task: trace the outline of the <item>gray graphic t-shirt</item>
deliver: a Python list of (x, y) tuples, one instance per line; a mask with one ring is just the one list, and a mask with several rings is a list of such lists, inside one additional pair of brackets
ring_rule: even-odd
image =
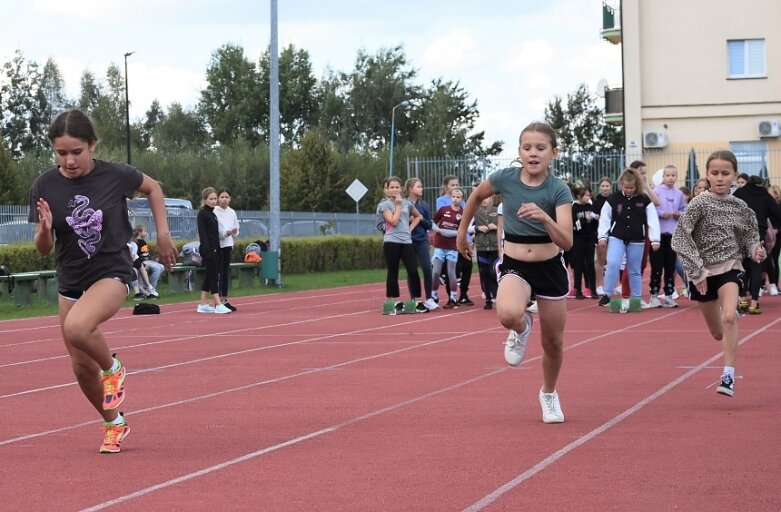
[(36, 205), (39, 198), (43, 198), (52, 210), (58, 285), (60, 291), (84, 290), (100, 278), (114, 276), (124, 279), (129, 276), (131, 263), (127, 244), (133, 232), (128, 217), (126, 199), (134, 194), (143, 181), (143, 173), (126, 164), (96, 160), (94, 169), (86, 176), (70, 179), (60, 174), (56, 167), (39, 176), (33, 184), (30, 194), (30, 206), (28, 221), (34, 223), (39, 222)]

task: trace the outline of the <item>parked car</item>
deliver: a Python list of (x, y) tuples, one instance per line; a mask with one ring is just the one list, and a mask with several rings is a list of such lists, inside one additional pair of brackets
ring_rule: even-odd
[(21, 220), (0, 224), (0, 245), (6, 245), (14, 243), (26, 242), (33, 240), (35, 232), (36, 226), (37, 225)]
[[(169, 229), (173, 239), (192, 239), (197, 238), (197, 211), (193, 209), (192, 204), (189, 200), (174, 198), (164, 198), (164, 202), (168, 216)], [(148, 228), (150, 238), (156, 238), (156, 232), (152, 214), (148, 199), (144, 197), (127, 200), (130, 221), (132, 225), (143, 224)]]

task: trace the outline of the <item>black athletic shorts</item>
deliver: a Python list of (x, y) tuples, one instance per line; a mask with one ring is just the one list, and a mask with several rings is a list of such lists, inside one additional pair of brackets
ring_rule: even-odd
[(728, 283), (737, 283), (739, 290), (738, 295), (742, 297), (745, 287), (745, 272), (736, 269), (720, 274), (706, 277), (707, 290), (704, 295), (698, 292), (695, 284), (690, 281), (688, 287), (690, 299), (699, 302), (706, 302), (713, 301), (718, 299), (718, 290), (724, 285)]
[(539, 262), (526, 262), (514, 259), (506, 255), (496, 263), (498, 281), (509, 275), (520, 277), (530, 285), (532, 291), (532, 295), (542, 299), (555, 300), (565, 299), (570, 289), (569, 276), (563, 258), (563, 253), (548, 260)]

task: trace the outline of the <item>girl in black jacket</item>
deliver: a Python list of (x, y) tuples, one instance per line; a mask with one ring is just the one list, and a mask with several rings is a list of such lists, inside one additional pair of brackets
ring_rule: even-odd
[[(218, 196), (216, 190), (210, 186), (202, 191), (202, 207), (197, 214), (197, 224), (200, 244), (199, 251), (202, 257), (205, 270), (205, 274), (201, 290), (201, 301), (197, 308), (198, 313), (211, 313), (226, 314), (232, 311), (221, 303), (219, 292), (219, 270), (220, 258), (219, 225), (214, 209), (218, 201)], [(208, 299), (211, 294), (211, 303)]]
[[(774, 226), (781, 226), (781, 207), (773, 198), (764, 186), (762, 178), (758, 176), (750, 176), (745, 185), (735, 190), (733, 196), (742, 200), (756, 213), (760, 241), (764, 244), (767, 228), (767, 221), (769, 217)], [(739, 310), (751, 314), (762, 314), (758, 303), (759, 293), (762, 284), (763, 274), (766, 270), (767, 260), (758, 263), (748, 257), (743, 263), (748, 277), (748, 282), (745, 292), (745, 297), (740, 301)]]

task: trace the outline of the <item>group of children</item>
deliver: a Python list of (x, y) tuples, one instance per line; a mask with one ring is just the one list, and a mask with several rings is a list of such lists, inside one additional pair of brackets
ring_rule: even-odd
[[(36, 224), (34, 243), (41, 255), (55, 249), (61, 331), (80, 390), (104, 420), (101, 453), (117, 453), (130, 428), (119, 407), (125, 398), (126, 369), (110, 351), (99, 326), (114, 315), (124, 303), (133, 274), (127, 243), (131, 236), (126, 199), (137, 191), (147, 195), (156, 224), (158, 260), (168, 269), (176, 263), (177, 251), (169, 233), (162, 189), (156, 181), (129, 165), (93, 159), (98, 140), (92, 121), (78, 108), (58, 114), (47, 132), (58, 165), (37, 177), (30, 194), (29, 221)], [(565, 420), (556, 386), (562, 367), (569, 278), (562, 253), (574, 247), (572, 194), (566, 184), (553, 176), (549, 166), (558, 153), (556, 133), (547, 123), (532, 123), (523, 129), (518, 142), (521, 166), (495, 171), (475, 188), (462, 207), (463, 193), (451, 191), (450, 204), (434, 213), (440, 251), (434, 261), (453, 263), (453, 248), (468, 262), (474, 257), (468, 229), (473, 225), (478, 263), (491, 262), (496, 255), (496, 287), (484, 282), (484, 292), (494, 306), (500, 324), (508, 330), (503, 353), (508, 364), (518, 366), (523, 360), (534, 320), (526, 307), (533, 296), (538, 300), (543, 379), (538, 395), (544, 423), (560, 423)], [(739, 164), (729, 150), (712, 153), (705, 164), (708, 190), (697, 195), (677, 218), (678, 222), (669, 243), (681, 258), (689, 283), (690, 299), (697, 301), (711, 335), (723, 343), (725, 366), (718, 393), (734, 395), (734, 370), (738, 343), (737, 304), (743, 281), (744, 259), (762, 263), (767, 256), (754, 210), (730, 192)], [(408, 272), (413, 311), (425, 311), (416, 259), (428, 259), (428, 252), (414, 245), (412, 233), (422, 222), (424, 231), (429, 228), (423, 217), (422, 188), (419, 182), (407, 183), (408, 198), (402, 198), (399, 178), (389, 178), (385, 183), (385, 199), (378, 208), (385, 232), (383, 247), (388, 265), (387, 295), (395, 313), (399, 308), (398, 268), (401, 260)], [(627, 251), (641, 255), (647, 233), (656, 251), (660, 249), (661, 231), (633, 225), (626, 211), (649, 214), (656, 212), (648, 197), (641, 198), (643, 183), (635, 171), (626, 171), (619, 180), (620, 190), (608, 198), (599, 213), (599, 240), (607, 243), (608, 267)], [(203, 206), (198, 215), (199, 236), (207, 270), (201, 296), (214, 298), (214, 309), (222, 306), (218, 283), (221, 240), (237, 235), (237, 228), (222, 228), (214, 212), (219, 196), (213, 188), (203, 190)], [(432, 272), (427, 299), (432, 299), (439, 277)], [(631, 281), (636, 283), (638, 263), (627, 260)], [(500, 193), (502, 198), (502, 222), (492, 200)], [(449, 271), (451, 286), (455, 286), (455, 276)], [(489, 242), (492, 236), (498, 240), (496, 248)]]
[[(505, 359), (511, 366), (522, 363), (534, 319), (526, 309), (532, 298), (537, 299), (541, 325), (543, 383), (539, 395), (544, 423), (557, 423), (565, 421), (556, 387), (562, 360), (567, 297), (572, 295), (564, 255), (567, 251), (575, 278), (574, 297), (585, 298), (583, 280), (589, 296), (597, 298), (597, 273), (594, 266), (595, 254), (605, 269), (599, 305), (609, 306), (623, 266), (630, 291), (630, 302), (644, 308), (676, 307), (675, 274), (682, 274), (689, 297), (698, 303), (711, 335), (724, 344), (724, 369), (717, 393), (734, 396), (734, 371), (738, 340), (737, 321), (738, 298), (744, 286), (744, 266), (759, 265), (768, 257), (754, 210), (732, 195), (732, 184), (737, 178), (738, 161), (730, 151), (716, 151), (707, 159), (705, 180), (689, 204), (682, 191), (675, 187), (678, 169), (671, 165), (663, 169), (660, 183), (654, 191), (648, 184), (644, 162), (635, 162), (620, 175), (616, 192), (608, 178), (599, 181), (599, 195), (592, 200), (589, 188), (571, 189), (550, 174), (549, 165), (558, 152), (555, 132), (546, 123), (532, 123), (521, 132), (519, 151), (521, 169), (513, 167), (495, 172), (473, 190), (464, 208), (462, 191), (451, 191), (451, 204), (435, 213), (431, 229), (435, 230), (432, 284), (436, 291), (439, 270), (446, 265), (451, 283), (454, 279), (456, 259), (452, 253), (451, 234), (456, 229), (456, 248), (462, 257), (471, 261), (474, 249), (469, 238), (498, 240), (498, 244), (477, 251), (478, 264), (496, 262), (496, 289), (488, 285), (481, 266), (481, 285), (486, 297), (496, 301), (497, 318), (510, 331), (504, 345)], [(642, 274), (646, 259), (651, 263), (650, 302), (641, 302)], [(398, 300), (398, 288), (392, 289), (390, 268), (393, 262), (389, 261), (388, 300)], [(507, 215), (497, 215), (493, 200), (500, 193)], [(386, 219), (398, 228), (398, 216), (391, 216), (386, 205)], [(453, 289), (446, 306), (457, 306)], [(410, 217), (417, 218), (419, 214), (411, 204)], [(408, 273), (417, 274), (414, 265), (409, 265)], [(494, 236), (480, 237), (493, 230)]]
[[(391, 176), (384, 181), (384, 199), (377, 207), (378, 227), (384, 232), (383, 247), (387, 267), (386, 298), (382, 310), (383, 314), (426, 313), (440, 307), (439, 288), (445, 286), (447, 295), (442, 300), (442, 309), (451, 309), (464, 305), (474, 305), (467, 293), (472, 270), (472, 261), (459, 253), (456, 246), (456, 237), (463, 217), (464, 195), (456, 176), (446, 176), (443, 182), (443, 193), (437, 200), (437, 208), (432, 217), (427, 203), (422, 199), (423, 185), (419, 178), (407, 179), (403, 195), (401, 178)], [(493, 266), (498, 259), (498, 231), (497, 196), (485, 200), (470, 229), (477, 255), (481, 286), (485, 300), (484, 309), (492, 309), (496, 294), (496, 277)], [(401, 263), (406, 269), (410, 300), (405, 302), (400, 299), (398, 276)], [(422, 270), (424, 286), (422, 290), (417, 269), (418, 264)], [(425, 300), (421, 295), (425, 290)]]

